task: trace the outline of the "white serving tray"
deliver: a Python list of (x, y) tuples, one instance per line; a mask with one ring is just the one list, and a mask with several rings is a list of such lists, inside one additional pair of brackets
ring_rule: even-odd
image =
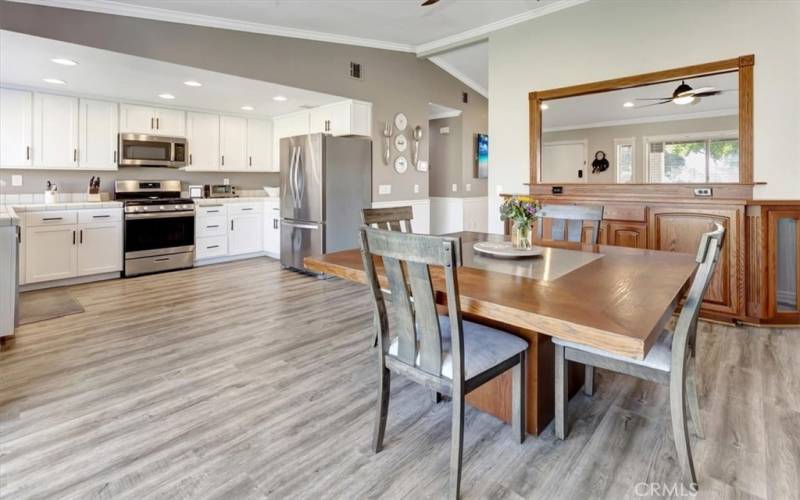
[(534, 246), (529, 249), (517, 249), (513, 247), (511, 242), (506, 241), (502, 242), (490, 242), (478, 242), (473, 245), (473, 249), (477, 252), (495, 257), (508, 258), (527, 258), (541, 256), (545, 252), (543, 248)]

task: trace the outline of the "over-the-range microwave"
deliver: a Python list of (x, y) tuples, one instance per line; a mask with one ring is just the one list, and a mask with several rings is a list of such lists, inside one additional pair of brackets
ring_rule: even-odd
[(187, 142), (185, 138), (149, 135), (145, 134), (124, 133), (119, 135), (119, 166), (138, 166), (171, 167), (177, 168), (186, 166), (186, 156)]

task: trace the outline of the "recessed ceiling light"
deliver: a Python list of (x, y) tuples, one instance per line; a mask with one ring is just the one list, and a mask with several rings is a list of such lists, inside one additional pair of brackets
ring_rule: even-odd
[(252, 106), (249, 105), (245, 105), (241, 107), (242, 110), (249, 111), (253, 111), (255, 108)]
[(193, 80), (187, 80), (189, 81), (185, 81), (184, 84), (191, 87), (201, 87), (204, 85), (203, 84), (197, 81)]
[(72, 60), (64, 58), (54, 58), (50, 60), (54, 63), (66, 66), (76, 66), (78, 63)]
[(288, 98), (284, 96), (280, 95), (273, 97), (273, 100), (281, 102), (289, 100), (288, 99)]
[(548, 104), (544, 103), (543, 102), (540, 106), (541, 111), (542, 110), (545, 110), (549, 109), (549, 108)]
[(163, 99), (170, 100), (175, 99), (175, 96), (171, 94), (167, 93), (162, 93), (157, 96)]
[(48, 83), (62, 85), (66, 83), (65, 81), (60, 79), (54, 78), (43, 78), (43, 81)]
[(628, 101), (623, 104), (623, 106), (626, 108), (631, 108), (635, 106), (636, 105), (632, 102)]

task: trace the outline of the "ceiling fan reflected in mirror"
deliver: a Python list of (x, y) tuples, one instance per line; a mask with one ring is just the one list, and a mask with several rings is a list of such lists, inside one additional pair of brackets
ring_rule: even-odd
[(680, 85), (674, 90), (672, 97), (650, 98), (636, 98), (637, 101), (659, 101), (649, 104), (635, 105), (636, 108), (655, 106), (671, 102), (677, 105), (698, 104), (703, 97), (715, 96), (728, 91), (737, 89), (720, 90), (713, 87), (703, 87), (694, 89), (683, 80)]

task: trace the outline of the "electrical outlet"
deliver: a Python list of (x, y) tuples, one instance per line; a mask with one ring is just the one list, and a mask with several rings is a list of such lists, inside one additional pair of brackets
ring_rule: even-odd
[(379, 194), (382, 195), (386, 195), (391, 194), (391, 185), (386, 184), (383, 184), (379, 185)]
[(694, 190), (694, 194), (695, 196), (704, 197), (711, 197), (712, 195), (712, 188), (695, 188)]
[(441, 127), (439, 130), (440, 135), (449, 135), (450, 133), (450, 127)]
[(458, 190), (458, 185), (456, 184), (452, 184), (451, 190), (453, 191), (451, 192), (457, 192)]
[(231, 185), (230, 184), (229, 178), (224, 178), (223, 180), (223, 184), (227, 186), (227, 185)]
[(465, 186), (465, 191), (470, 192), (471, 192), (471, 184), (467, 183)]
[(420, 190), (419, 184), (414, 184), (413, 188), (413, 192), (416, 194), (417, 194), (421, 191)]
[(11, 178), (11, 185), (15, 187), (23, 186), (23, 182), (22, 175), (12, 175)]

